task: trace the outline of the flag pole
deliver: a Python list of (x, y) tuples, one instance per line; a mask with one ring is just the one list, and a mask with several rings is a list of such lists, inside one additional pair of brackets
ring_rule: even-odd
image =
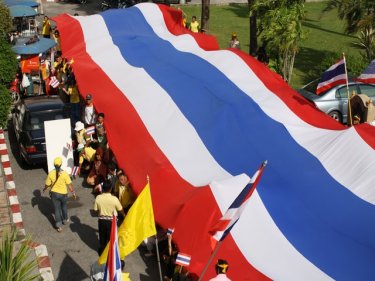
[(222, 243), (222, 241), (219, 241), (216, 245), (214, 250), (211, 255), (202, 272), (198, 280), (199, 281), (201, 281), (203, 278), (205, 274), (208, 269), (208, 268), (216, 254), (220, 247)]
[(349, 119), (347, 117), (347, 123), (348, 121), (349, 120), (349, 126), (352, 126), (352, 116), (351, 111), (350, 96), (348, 80), (348, 76), (346, 62), (345, 54), (343, 52), (344, 63), (346, 79), (347, 94), (348, 100), (348, 111)]
[[(161, 265), (159, 251), (158, 244), (157, 233), (156, 231), (155, 238), (155, 242), (157, 257), (158, 269), (159, 271), (160, 281), (163, 281), (161, 267)], [(150, 179), (148, 174), (147, 176), (147, 182), (149, 186), (150, 194), (151, 195), (151, 194)], [(151, 196), (151, 200), (152, 200), (152, 196)], [(154, 222), (155, 224), (155, 221)]]

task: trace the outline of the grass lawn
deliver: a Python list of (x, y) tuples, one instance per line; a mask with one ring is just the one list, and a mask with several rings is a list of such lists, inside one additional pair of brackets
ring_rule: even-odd
[[(294, 72), (291, 83), (292, 87), (298, 88), (316, 78), (320, 77), (321, 73), (331, 64), (338, 60), (343, 51), (347, 56), (347, 64), (350, 71), (351, 67), (354, 72), (363, 71), (362, 67), (358, 65), (361, 60), (360, 51), (351, 44), (355, 41), (355, 37), (344, 33), (345, 22), (338, 19), (336, 10), (325, 13), (322, 12), (325, 6), (325, 2), (305, 3), (306, 18), (303, 24), (304, 28), (307, 32), (307, 37), (302, 43), (298, 54), (296, 58)], [(231, 36), (232, 32), (237, 32), (241, 45), (242, 51), (249, 52), (249, 26), (248, 9), (246, 4), (231, 4), (226, 6), (218, 5), (211, 5), (210, 12), (210, 25), (207, 33), (214, 35), (217, 39), (221, 48), (226, 48)], [(191, 16), (196, 15), (200, 20), (201, 10), (201, 5), (185, 5), (181, 7), (187, 16), (189, 23)]]

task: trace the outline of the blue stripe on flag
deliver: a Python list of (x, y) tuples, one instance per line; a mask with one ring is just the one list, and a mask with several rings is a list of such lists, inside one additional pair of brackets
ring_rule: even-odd
[[(253, 171), (264, 159), (264, 151), (268, 151), (269, 170), (262, 180), (257, 189), (268, 211), (279, 228), (294, 247), (309, 260), (335, 279), (349, 279), (353, 280), (370, 279), (375, 275), (375, 269), (372, 262), (375, 258), (375, 228), (367, 222), (375, 220), (375, 207), (358, 198), (332, 178), (317, 159), (295, 142), (283, 125), (268, 117), (256, 103), (242, 92), (226, 76), (204, 60), (191, 54), (177, 51), (170, 43), (157, 37), (144, 19), (138, 8), (129, 8), (125, 17), (122, 11), (115, 11), (110, 14), (102, 14), (115, 44), (118, 46), (125, 60), (136, 67), (142, 68), (163, 87), (196, 130), (207, 148), (219, 164), (232, 174)], [(136, 32), (123, 26), (137, 27)], [(290, 166), (285, 166), (285, 159), (289, 159)], [(293, 175), (289, 177), (281, 176), (289, 173)], [(360, 244), (355, 241), (363, 241), (367, 244)], [(121, 12), (121, 16), (116, 16), (116, 12)], [(345, 263), (348, 267), (338, 267)], [(340, 233), (343, 228), (346, 234)]]

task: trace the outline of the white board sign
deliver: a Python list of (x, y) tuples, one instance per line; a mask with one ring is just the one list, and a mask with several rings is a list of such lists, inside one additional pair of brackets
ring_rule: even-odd
[(44, 124), (45, 136), (46, 144), (47, 160), (48, 172), (54, 169), (53, 161), (57, 157), (62, 157), (62, 169), (66, 171), (70, 174), (74, 164), (72, 144), (70, 119), (61, 119), (57, 120), (45, 121)]

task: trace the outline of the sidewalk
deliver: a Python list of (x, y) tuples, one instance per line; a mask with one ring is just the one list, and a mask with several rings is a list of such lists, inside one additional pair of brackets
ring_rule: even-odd
[[(17, 228), (18, 236), (18, 240), (15, 244), (16, 250), (26, 235), (23, 223), (20, 207), (14, 182), (5, 139), (4, 135), (4, 131), (0, 128), (0, 155), (1, 159), (0, 168), (0, 239), (4, 232), (10, 230), (13, 225)], [(31, 256), (29, 258), (37, 261), (38, 265), (35, 274), (39, 271), (40, 275), (41, 275), (40, 280), (47, 281), (53, 281), (54, 279), (46, 246), (33, 242), (28, 246), (33, 249)]]

